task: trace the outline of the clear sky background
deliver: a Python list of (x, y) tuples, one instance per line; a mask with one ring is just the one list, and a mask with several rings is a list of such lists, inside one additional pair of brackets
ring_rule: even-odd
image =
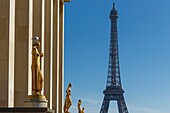
[[(116, 0), (116, 8), (119, 14), (118, 23), (119, 56), (122, 85), (125, 92), (124, 94), (126, 103), (128, 107), (129, 113), (169, 113), (170, 99), (170, 0)], [(70, 110), (73, 113), (77, 113), (77, 103), (78, 99), (82, 99), (82, 104), (85, 108), (85, 113), (99, 113), (104, 96), (103, 91), (106, 87), (107, 72), (108, 68), (110, 35), (110, 22), (109, 15), (113, 5), (113, 0), (72, 0), (71, 2), (65, 4), (65, 71), (65, 79), (64, 88), (67, 88), (68, 83), (72, 82), (72, 98), (73, 104)], [(115, 102), (111, 102), (109, 113), (117, 113), (117, 106)]]

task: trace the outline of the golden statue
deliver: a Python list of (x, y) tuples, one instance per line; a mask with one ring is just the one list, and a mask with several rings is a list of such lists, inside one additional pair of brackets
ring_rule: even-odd
[(64, 105), (64, 113), (71, 113), (68, 111), (71, 105), (72, 105), (71, 96), (71, 88), (72, 84), (70, 82), (66, 91), (66, 97)]
[(84, 113), (84, 106), (81, 110), (81, 100), (78, 100), (78, 113)]
[(40, 67), (40, 61), (42, 56), (43, 58), (44, 54), (42, 53), (40, 54), (38, 50), (40, 47), (40, 43), (38, 42), (38, 38), (37, 40), (33, 39), (33, 43), (32, 54), (32, 67), (31, 65), (32, 73), (32, 87), (33, 95), (40, 95), (42, 90), (43, 83), (43, 79), (42, 74)]
[(81, 113), (81, 100), (78, 100), (78, 113)]
[(84, 113), (84, 108), (83, 106), (81, 113)]

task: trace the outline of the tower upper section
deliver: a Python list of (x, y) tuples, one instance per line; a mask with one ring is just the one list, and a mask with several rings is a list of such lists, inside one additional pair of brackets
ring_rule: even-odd
[(110, 18), (111, 20), (119, 18), (118, 17), (118, 12), (115, 8), (115, 3), (113, 3), (113, 8), (110, 13)]
[(118, 47), (118, 42), (117, 27), (118, 12), (117, 11), (115, 8), (115, 3), (113, 3), (113, 8), (110, 13), (111, 25), (111, 30), (110, 43), (109, 58), (108, 74), (106, 89), (122, 89), (121, 86), (120, 71), (119, 66), (119, 62)]

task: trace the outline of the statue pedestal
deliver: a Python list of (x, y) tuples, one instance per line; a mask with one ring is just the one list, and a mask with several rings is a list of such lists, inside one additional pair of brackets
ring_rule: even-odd
[(35, 108), (21, 107), (15, 108), (17, 107), (13, 108), (12, 107), (10, 108), (4, 107), (6, 108), (4, 108), (0, 107), (0, 113), (55, 113), (54, 110), (47, 108)]
[(36, 108), (47, 108), (48, 105), (47, 104), (48, 102), (44, 95), (29, 95), (27, 99), (24, 103), (25, 107)]

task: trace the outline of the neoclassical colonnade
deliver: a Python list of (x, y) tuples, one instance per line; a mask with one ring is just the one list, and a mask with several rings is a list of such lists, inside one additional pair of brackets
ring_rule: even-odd
[(44, 77), (44, 94), (48, 100), (48, 104), (49, 108), (56, 110), (56, 113), (62, 112), (63, 90), (63, 82), (64, 78), (63, 74), (64, 62), (63, 58), (64, 56), (64, 3), (62, 0), (0, 0), (0, 107), (23, 107), (25, 98), (32, 93), (31, 88), (32, 81), (31, 80), (31, 58), (32, 42), (31, 38), (36, 36), (40, 37), (41, 47), (41, 52), (45, 54), (44, 59), (43, 57), (41, 66)]

